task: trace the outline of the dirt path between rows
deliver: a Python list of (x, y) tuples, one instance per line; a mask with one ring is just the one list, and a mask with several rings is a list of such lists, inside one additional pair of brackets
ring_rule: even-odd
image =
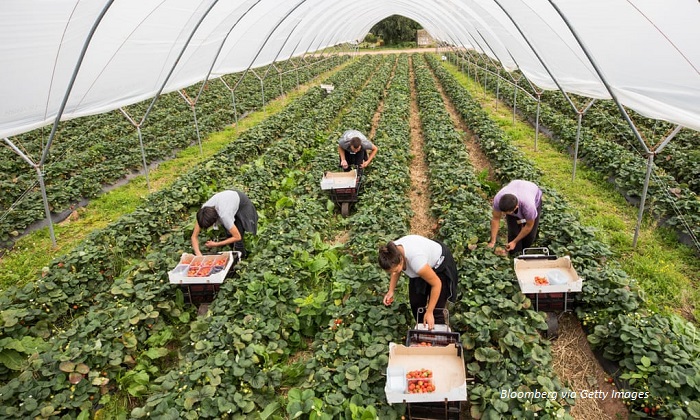
[(409, 196), (411, 204), (411, 208), (414, 213), (411, 220), (411, 233), (421, 235), (432, 239), (437, 228), (437, 221), (431, 216), (430, 209), (431, 205), (428, 172), (424, 151), (424, 139), (422, 131), (418, 105), (416, 96), (415, 79), (415, 74), (413, 70), (412, 59), (409, 63), (410, 92), (411, 110), (409, 122), (410, 126), (410, 150), (413, 157), (410, 169), (411, 186)]

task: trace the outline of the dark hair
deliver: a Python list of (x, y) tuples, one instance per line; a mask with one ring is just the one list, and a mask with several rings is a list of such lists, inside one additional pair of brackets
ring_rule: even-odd
[(396, 245), (393, 241), (389, 241), (386, 245), (379, 247), (378, 262), (381, 268), (385, 270), (389, 270), (402, 262), (402, 255), (400, 251)]
[(354, 149), (360, 147), (362, 144), (362, 140), (358, 137), (354, 137), (352, 138), (351, 138), (349, 143), (350, 147)]
[(516, 196), (512, 194), (504, 194), (499, 201), (498, 206), (501, 212), (509, 212), (513, 211), (518, 204), (518, 200)]
[(196, 216), (199, 227), (205, 229), (211, 227), (218, 219), (218, 214), (215, 208), (211, 206), (201, 207)]

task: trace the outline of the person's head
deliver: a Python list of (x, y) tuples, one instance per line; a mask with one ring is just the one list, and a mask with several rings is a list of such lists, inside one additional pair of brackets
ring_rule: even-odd
[(196, 217), (199, 225), (201, 229), (206, 229), (214, 225), (218, 219), (218, 214), (215, 208), (210, 206), (206, 206), (201, 208), (197, 213)]
[(512, 194), (504, 194), (500, 199), (498, 205), (500, 211), (504, 213), (509, 214), (513, 213), (517, 210), (518, 204), (518, 200), (516, 196)]
[(360, 138), (358, 137), (354, 137), (350, 139), (349, 143), (350, 151), (353, 153), (357, 153), (361, 150), (362, 146), (362, 142)]
[(378, 258), (378, 262), (381, 268), (386, 271), (395, 271), (397, 267), (402, 267), (403, 263), (403, 257), (400, 251), (397, 246), (393, 241), (389, 241), (386, 245), (379, 247)]

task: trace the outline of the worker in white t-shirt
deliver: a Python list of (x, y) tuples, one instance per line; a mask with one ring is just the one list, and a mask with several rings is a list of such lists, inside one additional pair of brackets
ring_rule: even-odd
[(204, 245), (209, 248), (221, 247), (229, 245), (235, 251), (240, 251), (244, 258), (247, 254), (244, 242), (244, 233), (249, 232), (253, 234), (257, 233), (258, 214), (253, 204), (244, 192), (234, 190), (225, 190), (214, 195), (204, 203), (197, 213), (195, 225), (191, 238), (191, 242), (195, 255), (201, 255), (198, 237), (202, 229), (221, 226), (225, 229), (226, 238), (220, 241), (209, 240)]
[(418, 323), (418, 308), (426, 307), (423, 323), (427, 325), (429, 329), (433, 329), (436, 324), (445, 324), (444, 314), (442, 310), (434, 312), (436, 308), (441, 309), (445, 308), (447, 301), (456, 302), (458, 298), (458, 275), (455, 262), (449, 249), (442, 243), (417, 235), (407, 235), (380, 247), (379, 251), (378, 260), (380, 267), (390, 274), (390, 280), (389, 289), (383, 300), (384, 304), (388, 306), (394, 302), (394, 292), (401, 274), (405, 273), (409, 278), (409, 302), (415, 319)]

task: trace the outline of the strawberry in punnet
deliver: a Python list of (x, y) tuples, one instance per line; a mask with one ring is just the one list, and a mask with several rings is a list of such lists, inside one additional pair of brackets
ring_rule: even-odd
[(435, 391), (435, 386), (432, 380), (432, 371), (428, 369), (420, 369), (418, 370), (409, 371), (406, 376), (408, 380), (408, 393), (429, 393)]

